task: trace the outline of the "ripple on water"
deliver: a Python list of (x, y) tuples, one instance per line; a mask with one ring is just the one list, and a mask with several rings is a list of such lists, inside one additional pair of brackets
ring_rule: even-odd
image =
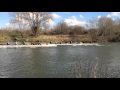
[[(0, 49), (0, 58), (0, 77), (4, 78), (13, 77), (26, 77), (30, 78), (41, 77), (48, 77), (52, 78), (53, 77), (58, 78), (75, 77), (75, 68), (77, 69), (76, 74), (80, 73), (82, 77), (93, 77), (93, 70), (95, 67), (97, 61), (98, 59), (98, 63), (96, 71), (97, 73), (97, 77), (120, 77), (120, 54), (119, 56), (120, 50), (119, 52), (120, 47), (119, 44), (111, 44), (111, 46), (110, 47), (105, 45), (106, 46), (73, 46), (62, 46), (55, 48), (29, 48), (9, 49)], [(97, 56), (97, 60), (96, 58)]]

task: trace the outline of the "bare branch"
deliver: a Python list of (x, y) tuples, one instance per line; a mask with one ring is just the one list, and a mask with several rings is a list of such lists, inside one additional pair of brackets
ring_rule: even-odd
[(40, 29), (41, 29), (45, 26), (47, 25), (44, 25), (48, 23), (50, 19), (52, 20), (53, 19), (51, 13), (49, 12), (13, 12), (11, 13), (10, 14), (12, 18), (10, 22), (11, 23), (17, 24), (19, 27), (20, 28), (24, 26), (31, 28), (34, 34), (36, 35), (36, 34), (39, 28)]

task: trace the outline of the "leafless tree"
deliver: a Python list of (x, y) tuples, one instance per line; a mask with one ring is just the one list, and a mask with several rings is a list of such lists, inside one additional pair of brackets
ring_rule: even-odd
[(113, 23), (114, 23), (112, 19), (107, 17), (101, 17), (98, 21), (98, 27), (103, 36), (107, 36), (112, 34), (113, 27)]
[(88, 19), (88, 25), (87, 23), (88, 28), (92, 29), (96, 29), (97, 27), (97, 18), (96, 17), (92, 17), (89, 21)]
[(18, 28), (20, 33), (23, 39), (23, 34), (21, 30), (24, 28), (24, 24), (22, 22), (22, 18), (21, 17), (22, 13), (21, 12), (17, 12), (15, 13), (10, 13), (11, 18), (12, 16), (10, 23), (12, 25), (17, 26), (17, 28)]
[(67, 27), (68, 27), (66, 23), (63, 21), (59, 22), (56, 26), (55, 29), (57, 33), (62, 35), (64, 33), (67, 31)]
[(37, 31), (42, 29), (43, 27), (44, 29), (45, 24), (48, 24), (50, 20), (52, 20), (53, 19), (51, 13), (49, 12), (13, 12), (9, 14), (12, 16), (11, 23), (15, 23), (18, 24), (19, 28), (21, 28), (21, 26), (26, 26), (32, 30), (33, 35), (36, 35)]

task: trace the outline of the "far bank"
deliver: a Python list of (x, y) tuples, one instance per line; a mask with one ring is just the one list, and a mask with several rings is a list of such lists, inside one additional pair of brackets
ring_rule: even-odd
[(31, 35), (31, 33), (27, 31), (20, 31), (22, 32), (15, 30), (17, 31), (4, 30), (0, 30), (0, 43), (5, 42), (9, 42), (7, 41), (12, 42), (14, 42), (16, 40), (19, 42), (24, 42), (22, 41), (31, 42), (38, 42), (36, 41), (45, 42), (59, 42), (57, 43), (62, 42), (71, 42), (69, 41), (76, 42), (91, 43), (98, 42), (96, 43), (103, 42), (103, 43), (110, 42), (120, 42), (120, 36), (118, 35), (117, 35), (111, 36), (113, 35), (108, 36), (100, 35), (102, 36), (96, 35), (93, 31), (92, 34), (87, 33), (82, 35), (77, 35), (71, 34), (73, 35), (69, 34), (71, 35), (53, 35), (49, 33), (49, 34), (39, 32), (36, 36)]
[(34, 42), (38, 41), (43, 42), (71, 42), (69, 41), (78, 42), (92, 42), (91, 38), (89, 37), (91, 36), (85, 35), (87, 36), (83, 35), (76, 35), (72, 36), (68, 35), (46, 35), (32, 36), (23, 37), (23, 38), (18, 35), (17, 35), (14, 37), (12, 37), (8, 35), (5, 35), (1, 36), (0, 34), (0, 42), (14, 41), (14, 39), (15, 39), (20, 42), (23, 41), (30, 42)]

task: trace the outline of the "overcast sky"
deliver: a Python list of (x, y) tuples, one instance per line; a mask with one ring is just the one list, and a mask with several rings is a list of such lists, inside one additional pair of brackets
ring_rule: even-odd
[[(120, 17), (120, 12), (52, 12), (52, 14), (54, 19), (55, 20), (51, 21), (51, 25), (54, 26), (55, 25), (62, 20), (64, 21), (69, 25), (79, 25), (84, 26), (86, 24), (87, 20), (88, 20), (93, 17), (101, 18), (99, 17), (104, 16), (111, 18), (113, 18), (113, 19), (117, 17)], [(10, 17), (9, 12), (0, 12), (0, 29), (2, 27), (9, 26)]]

